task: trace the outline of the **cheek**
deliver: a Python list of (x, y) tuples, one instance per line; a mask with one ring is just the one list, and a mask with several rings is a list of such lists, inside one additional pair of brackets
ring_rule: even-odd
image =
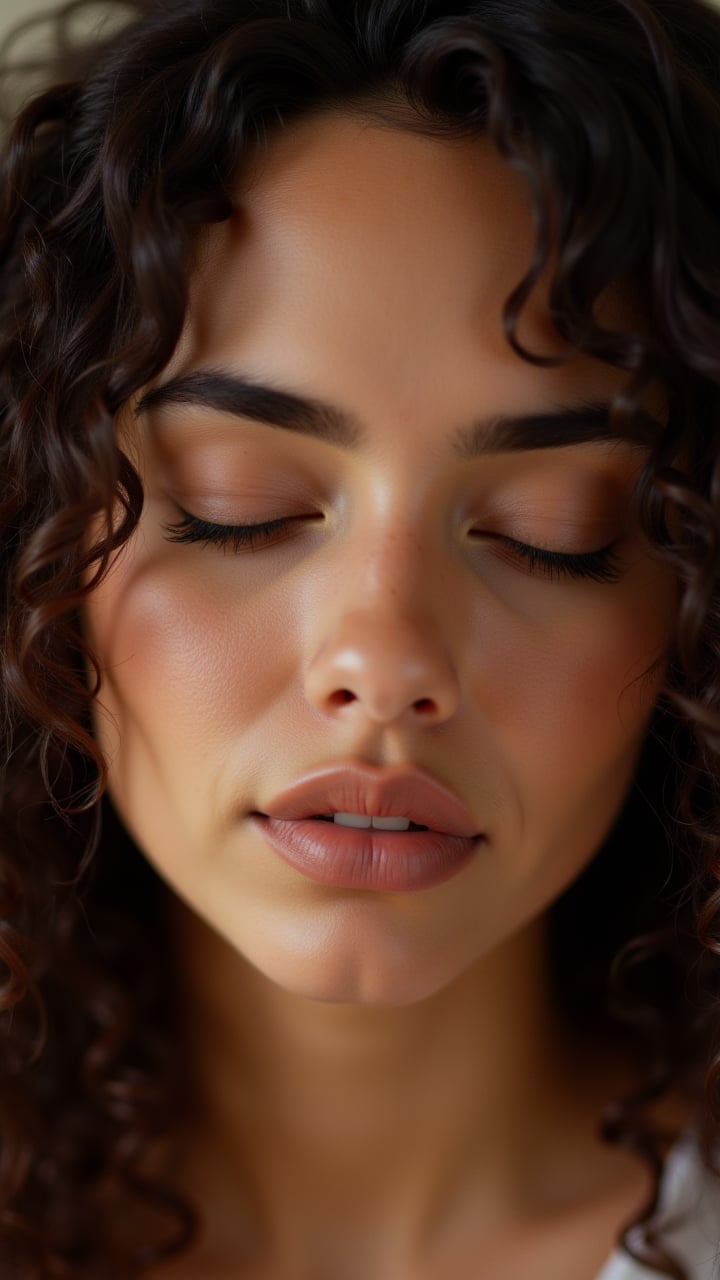
[(297, 657), (291, 639), (295, 628), (279, 592), (269, 615), (261, 590), (250, 587), (239, 600), (231, 559), (219, 562), (194, 549), (172, 549), (145, 557), (128, 548), (115, 565), (108, 579), (88, 602), (86, 624), (88, 638), (101, 660), (104, 676), (95, 731), (110, 760), (112, 793), (132, 798), (147, 791), (150, 780), (182, 804), (189, 803), (188, 786), (203, 777), (211, 763), (228, 759), (239, 738), (274, 702), (290, 678)]
[(474, 699), (481, 709), (503, 773), (514, 795), (514, 807), (525, 830), (575, 833), (580, 851), (602, 840), (625, 795), (652, 710), (663, 685), (675, 606), (675, 586), (652, 570), (641, 584), (592, 587), (574, 597), (572, 609), (561, 613), (564, 588), (547, 587), (549, 601), (558, 612), (546, 626), (538, 616), (531, 627), (525, 617), (510, 620), (507, 613), (486, 636), (476, 675)]
[(521, 733), (523, 718), (543, 726), (544, 734), (561, 748), (564, 742), (569, 760), (582, 742), (601, 755), (614, 744), (621, 749), (625, 740), (634, 739), (648, 714), (657, 694), (658, 677), (650, 670), (660, 655), (657, 631), (650, 630), (639, 620), (621, 612), (604, 617), (583, 620), (565, 636), (560, 635), (550, 648), (534, 652), (522, 680), (518, 672), (515, 676), (525, 704), (525, 717), (519, 717), (517, 728)]

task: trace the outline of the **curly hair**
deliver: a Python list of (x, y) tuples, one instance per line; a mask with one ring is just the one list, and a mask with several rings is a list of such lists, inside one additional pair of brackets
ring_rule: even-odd
[[(196, 1213), (165, 1177), (150, 1178), (143, 1159), (156, 1140), (172, 1133), (187, 1094), (163, 923), (164, 886), (123, 829), (104, 796), (106, 767), (90, 724), (103, 674), (82, 633), (81, 608), (137, 525), (144, 498), (139, 476), (114, 439), (117, 412), (165, 368), (182, 333), (198, 231), (231, 216), (244, 159), (256, 144), (306, 114), (342, 108), (440, 138), (487, 136), (528, 187), (535, 220), (535, 253), (502, 312), (506, 339), (520, 357), (539, 366), (562, 362), (528, 351), (516, 337), (520, 314), (541, 274), (550, 271), (549, 317), (568, 346), (628, 373), (611, 409), (612, 429), (629, 435), (639, 430), (642, 392), (653, 382), (665, 391), (668, 418), (653, 434), (637, 493), (645, 536), (677, 576), (679, 596), (669, 671), (626, 808), (600, 852), (551, 911), (555, 983), (569, 1016), (617, 1036), (645, 1064), (646, 1085), (599, 1117), (605, 1140), (631, 1147), (653, 1170), (655, 1191), (621, 1236), (626, 1251), (664, 1275), (684, 1280), (686, 1272), (657, 1236), (656, 1213), (667, 1138), (648, 1122), (648, 1104), (680, 1084), (697, 1098), (702, 1157), (715, 1172), (720, 1148), (720, 182), (720, 14), (700, 0), (231, 0), (106, 0), (119, 19), (84, 42), (71, 36), (79, 0), (59, 13), (57, 50), (44, 61), (45, 87), (17, 112), (3, 152), (0, 230), (0, 597), (2, 745), (0, 772), (0, 1276), (119, 1280), (185, 1251), (198, 1228)], [(642, 322), (627, 332), (602, 328), (595, 303), (611, 284), (641, 302)], [(117, 1230), (126, 1208), (139, 1230)]]

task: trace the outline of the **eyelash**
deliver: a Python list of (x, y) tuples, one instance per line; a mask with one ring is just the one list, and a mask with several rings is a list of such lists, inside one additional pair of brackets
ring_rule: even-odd
[(507, 543), (518, 556), (525, 561), (530, 572), (539, 571), (552, 580), (565, 576), (577, 579), (584, 579), (599, 583), (617, 583), (622, 575), (621, 567), (612, 545), (590, 553), (557, 553), (522, 543), (512, 539), (506, 539)]
[[(612, 545), (590, 553), (558, 553), (529, 545), (506, 537), (502, 542), (525, 562), (530, 573), (540, 573), (552, 580), (564, 577), (588, 580), (599, 583), (615, 583), (621, 578), (621, 568)], [(205, 521), (184, 512), (182, 520), (175, 524), (163, 526), (169, 541), (182, 544), (195, 543), (214, 545), (235, 553), (246, 550), (254, 551), (271, 544), (275, 536), (284, 533), (297, 517), (286, 517), (245, 526), (227, 526)]]
[(246, 549), (253, 551), (269, 543), (275, 535), (283, 532), (292, 524), (292, 518), (285, 517), (246, 526), (227, 526), (205, 521), (184, 512), (182, 520), (172, 525), (164, 525), (169, 541), (177, 543), (202, 543), (214, 545), (237, 552)]

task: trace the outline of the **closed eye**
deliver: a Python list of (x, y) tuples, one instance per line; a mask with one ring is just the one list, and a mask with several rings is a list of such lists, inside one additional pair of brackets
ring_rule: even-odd
[[(622, 567), (615, 553), (613, 544), (590, 553), (560, 553), (541, 548), (507, 537), (498, 539), (514, 558), (521, 561), (528, 572), (554, 580), (565, 578), (585, 579), (599, 583), (617, 582), (622, 577)], [(314, 517), (283, 517), (247, 525), (227, 525), (206, 521), (183, 511), (181, 521), (163, 527), (169, 541), (183, 544), (198, 543), (218, 546), (236, 553), (245, 550), (255, 551), (281, 540), (295, 521)]]
[(164, 526), (168, 541), (185, 544), (196, 543), (214, 545), (236, 552), (246, 549), (253, 551), (281, 539), (284, 534), (298, 517), (284, 517), (248, 525), (224, 525), (207, 521), (183, 512), (181, 521)]
[(611, 583), (618, 582), (622, 576), (623, 568), (612, 543), (605, 547), (592, 552), (582, 553), (560, 553), (530, 545), (511, 538), (503, 538), (502, 542), (509, 550), (511, 555), (523, 561), (530, 573), (541, 574), (552, 580), (566, 577), (593, 581), (599, 583)]

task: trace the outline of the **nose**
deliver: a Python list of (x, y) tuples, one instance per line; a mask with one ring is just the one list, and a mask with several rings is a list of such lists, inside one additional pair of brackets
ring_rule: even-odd
[(348, 715), (346, 708), (353, 704), (352, 715), (361, 715), (378, 724), (388, 724), (403, 718), (429, 725), (442, 723), (453, 715), (460, 701), (460, 684), (451, 656), (444, 644), (432, 616), (413, 616), (387, 598), (382, 607), (346, 610), (338, 617), (321, 643), (307, 671), (305, 689), (307, 700), (326, 715)]

